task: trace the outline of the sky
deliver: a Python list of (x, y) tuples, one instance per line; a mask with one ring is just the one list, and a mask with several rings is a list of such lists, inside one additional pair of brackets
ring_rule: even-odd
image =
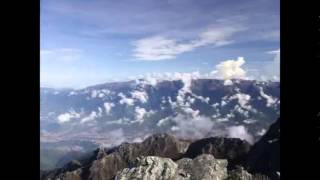
[(111, 81), (122, 81), (146, 75), (152, 73), (172, 73), (176, 72), (187, 73), (197, 71), (203, 74), (212, 72), (222, 62), (229, 60), (235, 61), (241, 57), (246, 62), (241, 66), (249, 76), (259, 79), (275, 79), (279, 78), (280, 44), (280, 19), (279, 0), (171, 0), (45, 0), (41, 0), (40, 27), (40, 81), (42, 86), (61, 88), (79, 88)]

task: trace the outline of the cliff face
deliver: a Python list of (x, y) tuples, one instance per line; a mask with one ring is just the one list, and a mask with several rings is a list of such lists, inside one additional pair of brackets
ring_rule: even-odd
[(280, 177), (280, 119), (278, 119), (275, 123), (271, 125), (268, 131), (251, 149), (247, 156), (245, 161), (245, 165), (248, 170), (253, 173), (262, 173), (267, 175), (273, 179), (279, 179)]
[[(109, 149), (98, 149), (89, 156), (78, 161), (72, 161), (62, 168), (47, 172), (42, 172), (40, 179), (45, 180), (109, 180), (115, 179), (120, 180), (134, 179), (149, 180), (174, 180), (172, 179), (191, 180), (215, 180), (225, 179), (232, 180), (256, 180), (275, 179), (279, 179), (280, 172), (279, 165), (279, 143), (280, 139), (279, 132), (279, 120), (273, 124), (263, 138), (250, 149), (250, 145), (245, 141), (239, 139), (215, 137), (211, 138), (201, 139), (191, 143), (177, 139), (173, 136), (166, 134), (156, 134), (139, 143), (124, 143), (119, 146)], [(234, 164), (230, 167), (230, 163)]]
[(238, 164), (242, 161), (243, 161), (245, 157), (249, 151), (251, 146), (248, 142), (235, 138), (222, 138), (210, 137), (212, 138), (207, 138), (196, 141), (190, 144), (190, 145), (186, 153), (185, 152), (185, 157), (194, 158), (201, 154), (210, 154), (214, 155), (214, 157), (221, 159), (227, 159), (231, 168), (236, 164)]

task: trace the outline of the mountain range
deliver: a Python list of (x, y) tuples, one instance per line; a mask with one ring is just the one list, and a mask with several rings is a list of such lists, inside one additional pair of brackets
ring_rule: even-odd
[(41, 137), (40, 135), (42, 158), (42, 169), (49, 169), (63, 166), (66, 161), (87, 153), (98, 147), (114, 147), (124, 142), (135, 143), (143, 142), (149, 136), (156, 133), (169, 133), (181, 139), (187, 139), (191, 141), (203, 138), (215, 137), (238, 138), (252, 144), (258, 141), (266, 132), (269, 127), (280, 114), (280, 82), (232, 79), (228, 81), (213, 79), (201, 79), (184, 78), (177, 80), (165, 80), (159, 81), (140, 79), (132, 81), (107, 83), (80, 89), (68, 89), (40, 88), (40, 115)]

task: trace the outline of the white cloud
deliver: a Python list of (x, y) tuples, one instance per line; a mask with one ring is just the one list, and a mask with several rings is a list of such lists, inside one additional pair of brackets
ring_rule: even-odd
[(99, 92), (96, 90), (92, 90), (91, 93), (91, 98), (96, 98)]
[(233, 85), (233, 84), (232, 80), (228, 79), (224, 81), (224, 85), (226, 86)]
[(216, 70), (211, 72), (211, 75), (215, 76), (216, 78), (220, 78), (225, 80), (234, 79), (246, 79), (246, 71), (241, 67), (245, 62), (244, 58), (239, 56), (237, 60), (228, 60), (221, 62), (217, 65), (216, 66)]
[(76, 118), (80, 118), (80, 114), (75, 112), (76, 111), (70, 111), (70, 112), (62, 114), (61, 114), (57, 117), (58, 121), (58, 123), (63, 124), (61, 123), (69, 122), (71, 119)]
[(258, 87), (260, 88), (260, 95), (264, 98), (266, 99), (266, 105), (267, 107), (271, 107), (273, 105), (277, 102), (277, 99), (272, 97), (273, 96), (270, 96), (264, 93), (263, 88), (262, 87)]
[(88, 122), (93, 121), (98, 117), (98, 114), (94, 111), (92, 111), (89, 116), (87, 116), (81, 119), (80, 123), (84, 123)]
[(98, 117), (101, 117), (102, 115), (102, 108), (98, 107)]
[(156, 61), (161, 60), (174, 59), (177, 55), (194, 50), (196, 48), (209, 45), (216, 46), (214, 47), (225, 45), (232, 42), (228, 40), (232, 35), (240, 30), (239, 28), (225, 27), (217, 27), (215, 28), (211, 28), (198, 35), (198, 39), (191, 40), (188, 42), (182, 42), (175, 39), (171, 39), (166, 37), (160, 36), (155, 36), (141, 39), (133, 43), (135, 47), (133, 56), (140, 60)]
[(140, 124), (144, 122), (145, 118), (144, 120), (145, 117), (150, 115), (154, 113), (153, 111), (145, 111), (147, 110), (138, 106), (136, 107), (135, 108), (135, 121), (133, 122), (139, 122)]
[(250, 113), (246, 110), (242, 108), (238, 105), (237, 104), (234, 108), (234, 112), (235, 111), (245, 116), (245, 117), (249, 117), (249, 114), (247, 113)]
[(199, 110), (193, 110), (192, 108), (188, 107), (183, 107), (182, 109), (186, 114), (191, 115), (192, 118), (194, 118), (198, 116), (200, 112)]
[(239, 138), (243, 140), (245, 140), (251, 144), (255, 143), (254, 142), (254, 140), (252, 136), (252, 135), (249, 134), (247, 130), (244, 126), (232, 126), (228, 128), (227, 129), (228, 133), (228, 137), (233, 138)]
[(77, 92), (73, 91), (72, 91), (67, 95), (70, 96), (77, 95)]
[(191, 118), (188, 116), (181, 114), (179, 114), (171, 120), (176, 123), (176, 126), (173, 126), (171, 130), (175, 132), (177, 136), (179, 136), (185, 138), (202, 138), (206, 135), (211, 131), (214, 124), (213, 123), (210, 119), (209, 117), (201, 116), (197, 116), (193, 118)]
[(162, 126), (171, 119), (171, 117), (167, 117), (162, 119), (161, 119), (158, 121), (157, 126), (160, 126), (158, 127)]
[(135, 109), (136, 116), (136, 120), (139, 120), (137, 121), (142, 122), (143, 120), (144, 115), (148, 112), (143, 108), (137, 107)]
[(136, 91), (138, 90), (131, 92), (131, 94), (132, 98), (137, 99), (141, 102), (144, 103), (146, 103), (148, 100), (148, 94), (146, 92), (142, 91)]
[(98, 96), (100, 98), (102, 98), (106, 95), (103, 93), (99, 93)]
[(258, 136), (263, 136), (267, 131), (267, 130), (263, 128), (264, 129), (262, 129), (259, 131), (257, 133)]
[(247, 119), (243, 121), (244, 123), (248, 124), (252, 124), (257, 122), (257, 120), (251, 119)]
[(105, 111), (107, 115), (110, 114), (111, 108), (115, 106), (114, 103), (105, 102), (104, 104), (105, 110)]
[(227, 101), (223, 100), (221, 100), (221, 106), (225, 106), (227, 103)]
[(118, 96), (122, 97), (121, 98), (119, 102), (121, 104), (125, 104), (129, 106), (130, 106), (134, 105), (134, 100), (125, 96), (123, 93), (119, 93)]
[(109, 137), (111, 141), (107, 143), (102, 143), (101, 142), (100, 147), (110, 147), (119, 145), (128, 139), (125, 136), (123, 129), (120, 128), (120, 129), (113, 130), (108, 133), (108, 137)]
[(252, 109), (251, 105), (248, 105), (250, 101), (251, 97), (250, 95), (241, 93), (237, 93), (239, 94), (236, 94), (230, 97), (229, 100), (237, 99), (238, 101), (238, 102), (242, 108), (250, 110), (251, 109)]

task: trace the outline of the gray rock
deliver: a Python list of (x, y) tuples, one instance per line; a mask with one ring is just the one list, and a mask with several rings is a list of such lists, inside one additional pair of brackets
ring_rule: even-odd
[(175, 179), (175, 175), (177, 171), (178, 165), (168, 158), (162, 158), (154, 156), (150, 156), (146, 157), (142, 157), (142, 158), (138, 160), (137, 167), (131, 168), (126, 168), (121, 171), (116, 177), (115, 179), (118, 180), (134, 180), (132, 179), (139, 180), (173, 180)]
[(175, 163), (171, 159), (158, 157), (153, 156), (143, 157), (139, 159), (135, 167), (131, 168), (126, 168), (120, 172), (116, 175), (116, 180), (133, 180), (131, 179), (140, 180), (222, 180), (228, 178), (227, 171), (227, 161), (215, 159), (212, 155), (207, 154), (203, 154), (194, 159), (183, 158)]
[(227, 180), (270, 180), (270, 178), (264, 175), (260, 174), (251, 174), (245, 170), (242, 166), (237, 166), (236, 169), (230, 171)]

